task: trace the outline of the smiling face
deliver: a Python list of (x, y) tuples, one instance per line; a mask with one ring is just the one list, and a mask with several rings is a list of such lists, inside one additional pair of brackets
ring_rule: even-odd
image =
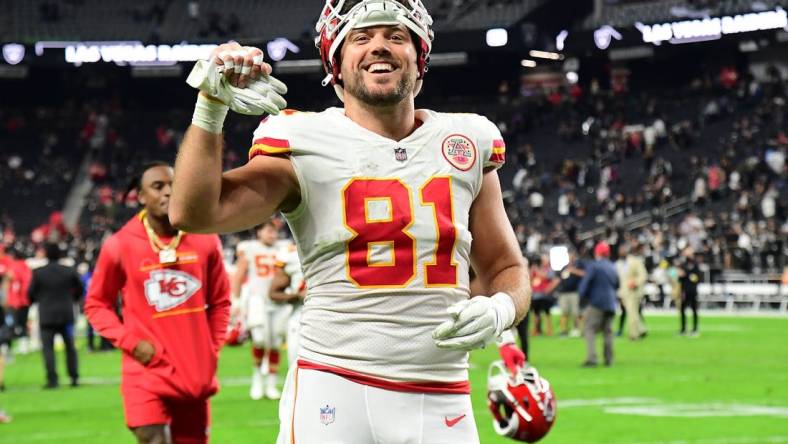
[(416, 48), (410, 32), (403, 24), (395, 26), (380, 26), (350, 30), (341, 48), (341, 67), (340, 78), (343, 83), (345, 93), (368, 105), (377, 106), (388, 106), (397, 104), (409, 97), (412, 99), (418, 73)]
[(146, 170), (142, 176), (140, 183), (139, 196), (139, 201), (145, 208), (150, 215), (157, 218), (166, 217), (168, 212), (168, 207), (171, 193), (174, 174), (173, 169), (167, 166), (155, 166)]

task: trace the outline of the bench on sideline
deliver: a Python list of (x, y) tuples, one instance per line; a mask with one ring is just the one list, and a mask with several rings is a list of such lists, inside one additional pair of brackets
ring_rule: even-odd
[[(699, 304), (701, 308), (723, 308), (727, 311), (733, 311), (739, 308), (746, 308), (757, 311), (763, 308), (770, 309), (775, 309), (782, 313), (788, 313), (788, 286), (773, 283), (716, 282), (718, 283), (702, 283), (698, 285)], [(649, 283), (645, 285), (645, 293), (649, 300), (660, 300), (660, 294), (657, 284)], [(670, 297), (671, 291), (670, 283), (662, 286), (664, 295), (663, 308), (667, 309), (674, 305)]]

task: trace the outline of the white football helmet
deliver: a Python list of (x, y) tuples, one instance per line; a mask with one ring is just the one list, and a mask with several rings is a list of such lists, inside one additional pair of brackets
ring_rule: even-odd
[(320, 52), (322, 62), (327, 75), (322, 82), (324, 86), (332, 84), (338, 97), (343, 100), (343, 89), (338, 77), (340, 70), (340, 64), (336, 53), (348, 32), (353, 29), (387, 25), (404, 25), (418, 37), (417, 47), (418, 55), (418, 77), (415, 87), (415, 94), (419, 93), (427, 66), (434, 36), (432, 29), (432, 19), (421, 0), (362, 0), (342, 14), (343, 7), (348, 0), (327, 0), (316, 26), (317, 35), (315, 43)]
[(488, 374), (488, 405), (493, 415), (493, 425), (495, 430), (499, 435), (511, 438), (518, 441), (531, 442), (537, 441), (546, 435), (554, 423), (556, 416), (556, 398), (548, 381), (540, 376), (536, 368), (528, 365), (522, 368), (512, 377), (505, 367), (503, 361), (496, 361), (491, 364)]

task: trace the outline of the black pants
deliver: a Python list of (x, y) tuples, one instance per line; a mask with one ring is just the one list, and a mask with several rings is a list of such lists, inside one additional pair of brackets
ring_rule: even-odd
[(530, 360), (529, 350), (528, 337), (530, 310), (529, 310), (524, 319), (516, 326), (519, 338), (520, 338), (521, 346), (522, 351), (525, 353), (527, 359)]
[(693, 326), (692, 331), (697, 333), (698, 325), (698, 306), (697, 295), (691, 294), (684, 294), (683, 296), (680, 314), (681, 312), (681, 333), (686, 332), (686, 323), (685, 310), (688, 306), (692, 310), (693, 318)]
[(54, 338), (56, 334), (60, 334), (64, 342), (66, 350), (66, 357), (67, 367), (69, 375), (74, 382), (78, 379), (78, 358), (74, 343), (73, 332), (73, 325), (63, 325), (61, 326), (41, 326), (41, 332), (42, 350), (47, 378), (47, 383), (51, 385), (58, 383), (58, 377), (56, 367), (54, 348)]
[[(110, 341), (98, 335), (92, 327), (89, 322), (87, 325), (87, 343), (88, 349), (92, 351), (99, 350), (103, 351), (108, 350), (112, 350), (113, 346)], [(99, 340), (99, 344), (98, 349), (95, 344), (95, 340), (97, 337)]]
[(27, 337), (28, 335), (27, 324), (28, 320), (29, 306), (24, 306), (17, 309), (12, 309), (13, 317), (14, 333), (15, 337)]

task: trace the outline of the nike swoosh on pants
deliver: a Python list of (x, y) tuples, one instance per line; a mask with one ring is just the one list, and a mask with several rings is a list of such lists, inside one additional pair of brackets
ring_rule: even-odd
[(452, 427), (455, 425), (464, 418), (467, 416), (464, 414), (462, 415), (452, 419), (447, 418), (449, 417), (444, 417), (445, 421), (445, 423), (448, 427)]

